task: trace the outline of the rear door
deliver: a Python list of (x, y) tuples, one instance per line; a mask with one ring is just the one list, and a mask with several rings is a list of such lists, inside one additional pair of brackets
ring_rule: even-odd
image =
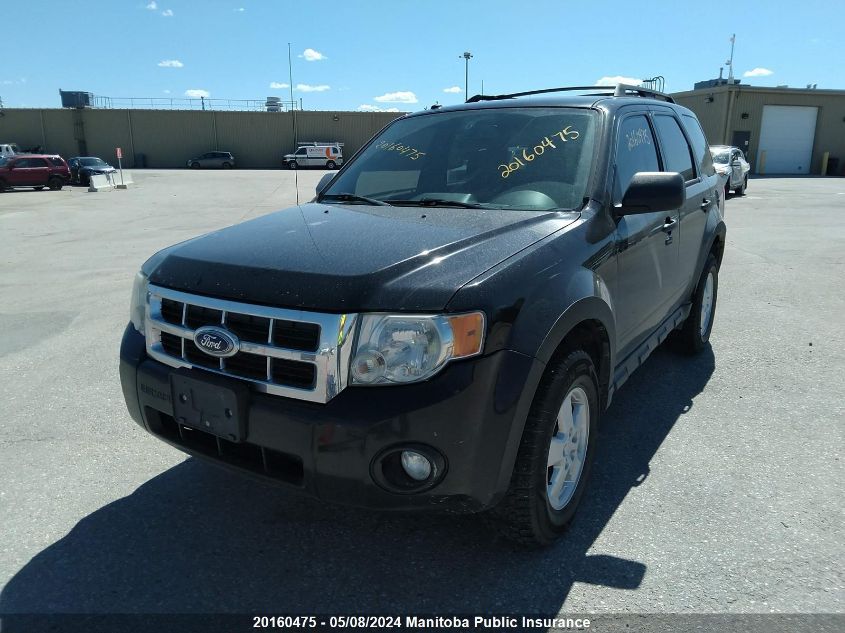
[(655, 113), (654, 119), (666, 171), (682, 173), (685, 180), (685, 202), (680, 211), (678, 283), (677, 292), (673, 298), (673, 303), (680, 303), (689, 299), (697, 281), (697, 270), (702, 253), (706, 246), (703, 242), (709, 214), (715, 212), (718, 207), (717, 185), (718, 181), (704, 134), (696, 118), (690, 115), (677, 116), (670, 109), (661, 109)]
[[(665, 317), (674, 298), (677, 294), (679, 246), (677, 235), (679, 212), (674, 208), (649, 213), (623, 216), (617, 222), (617, 342), (620, 358), (624, 358), (644, 340)], [(634, 173), (661, 171), (654, 132), (646, 111), (637, 111), (623, 116), (618, 125), (615, 159), (615, 173), (613, 189), (614, 204), (620, 203)]]

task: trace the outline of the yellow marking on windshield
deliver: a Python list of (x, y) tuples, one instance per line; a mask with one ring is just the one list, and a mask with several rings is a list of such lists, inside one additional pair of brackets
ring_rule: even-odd
[[(533, 151), (529, 153), (529, 149), (523, 149), (521, 155), (523, 160), (516, 154), (512, 155), (512, 159), (509, 163), (499, 165), (501, 178), (507, 178), (510, 174), (536, 159), (539, 156), (543, 155), (548, 147), (551, 150), (558, 148), (549, 138), (549, 136), (545, 136), (538, 144), (533, 147)], [(571, 140), (577, 140), (580, 136), (579, 132), (571, 129), (572, 126), (568, 126), (562, 130), (551, 134), (552, 138), (556, 136), (563, 142), (567, 142)]]
[(426, 155), (426, 152), (421, 152), (415, 148), (394, 142), (386, 141), (381, 141), (375, 146), (379, 149), (386, 151), (395, 151), (407, 157), (411, 160), (417, 160), (422, 156)]

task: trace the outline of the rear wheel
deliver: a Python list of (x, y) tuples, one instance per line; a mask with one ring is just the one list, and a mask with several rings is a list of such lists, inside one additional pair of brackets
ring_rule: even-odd
[(196, 162), (192, 162), (190, 167), (193, 169), (198, 169), (200, 168), (200, 164), (199, 163), (195, 161)]
[(291, 170), (296, 170), (298, 167), (298, 165), (296, 161), (295, 160), (288, 162), (288, 168)]
[(222, 164), (222, 168), (225, 169), (231, 169), (231, 164), (227, 162), (225, 162)]
[(326, 166), (328, 168), (326, 169), (333, 170), (336, 168), (336, 164), (334, 161), (330, 160), (326, 162)]
[(61, 190), (64, 184), (64, 182), (59, 178), (51, 178), (48, 182), (49, 189), (54, 191)]
[(525, 426), (508, 492), (502, 502), (490, 512), (504, 536), (522, 544), (535, 546), (550, 544), (566, 530), (573, 518), (586, 486), (595, 452), (599, 416), (598, 381), (591, 357), (585, 351), (577, 350), (550, 364), (540, 384)]
[(6, 191), (7, 187), (7, 185), (5, 181), (1, 179), (0, 180), (0, 192)]
[(695, 354), (701, 351), (708, 343), (714, 321), (718, 289), (718, 271), (716, 257), (711, 253), (708, 257), (694, 295), (690, 313), (676, 339), (681, 351), (690, 354)]

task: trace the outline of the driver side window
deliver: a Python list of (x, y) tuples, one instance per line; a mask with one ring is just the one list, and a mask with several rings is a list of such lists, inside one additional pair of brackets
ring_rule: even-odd
[(616, 173), (613, 193), (614, 203), (620, 203), (628, 187), (634, 174), (640, 172), (655, 172), (660, 170), (651, 127), (646, 115), (634, 115), (624, 119), (620, 125), (617, 139), (616, 156)]

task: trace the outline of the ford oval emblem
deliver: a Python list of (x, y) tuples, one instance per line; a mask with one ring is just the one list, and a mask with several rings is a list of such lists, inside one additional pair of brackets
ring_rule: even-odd
[(236, 354), (239, 349), (239, 340), (233, 333), (220, 327), (206, 326), (196, 330), (194, 334), (194, 342), (198, 348), (207, 354), (217, 357), (230, 357)]

